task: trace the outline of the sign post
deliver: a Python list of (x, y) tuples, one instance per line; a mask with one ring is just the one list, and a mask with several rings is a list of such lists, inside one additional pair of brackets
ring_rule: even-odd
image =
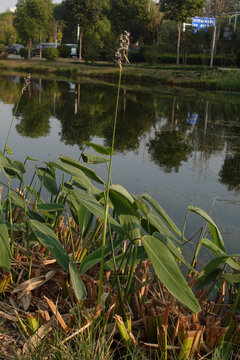
[(211, 68), (213, 66), (214, 52), (216, 40), (216, 20), (215, 18), (201, 17), (194, 17), (192, 20), (192, 27), (194, 28), (195, 32), (198, 30), (202, 29), (206, 29), (211, 26), (214, 27), (212, 43), (211, 52), (211, 57), (210, 64)]
[(215, 23), (213, 34), (212, 46), (211, 50), (211, 54), (210, 67), (213, 67), (214, 51), (216, 42), (216, 33), (217, 27), (216, 29), (216, 25)]

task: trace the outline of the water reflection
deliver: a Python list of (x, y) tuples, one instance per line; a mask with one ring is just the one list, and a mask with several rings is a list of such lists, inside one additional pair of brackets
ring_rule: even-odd
[[(186, 94), (181, 96), (147, 91), (136, 91), (125, 86), (121, 91), (121, 95), (115, 145), (116, 153), (139, 152), (140, 142), (145, 144), (151, 160), (166, 173), (179, 172), (181, 166), (192, 158), (200, 170), (212, 155), (223, 157), (222, 168), (219, 173), (219, 182), (226, 185), (230, 191), (237, 188), (240, 182), (240, 143), (239, 139), (240, 121), (240, 101), (238, 95), (230, 94), (221, 94), (204, 96)], [(22, 98), (16, 113), (17, 122), (16, 129), (21, 136), (32, 138), (45, 137), (51, 133), (50, 122), (52, 116), (60, 122), (59, 138), (67, 145), (77, 145), (82, 149), (84, 141), (88, 141), (95, 137), (101, 138), (106, 146), (111, 144), (113, 118), (115, 109), (116, 93), (116, 87), (98, 84), (86, 83), (77, 84), (68, 82), (33, 79), (26, 94)], [(7, 81), (3, 78), (0, 79), (0, 99), (7, 104), (16, 104), (20, 92), (23, 85), (23, 79), (18, 77)]]

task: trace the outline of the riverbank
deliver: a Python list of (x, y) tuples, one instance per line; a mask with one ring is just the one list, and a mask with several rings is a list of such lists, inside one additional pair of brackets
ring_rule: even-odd
[[(123, 82), (128, 83), (132, 82), (137, 83), (159, 84), (203, 90), (240, 91), (240, 69), (225, 69), (216, 67), (212, 68), (199, 66), (187, 66), (161, 65), (151, 66), (143, 65), (124, 65)], [(20, 59), (8, 59), (0, 61), (0, 75), (8, 74), (13, 72), (17, 72), (23, 74), (29, 73), (37, 75), (58, 76), (62, 76), (70, 78), (76, 81), (83, 78), (98, 79), (103, 79), (109, 81), (115, 81), (118, 77), (119, 72), (118, 67), (110, 63), (82, 63), (72, 60), (71, 61), (61, 60), (54, 62), (35, 60), (28, 61)]]

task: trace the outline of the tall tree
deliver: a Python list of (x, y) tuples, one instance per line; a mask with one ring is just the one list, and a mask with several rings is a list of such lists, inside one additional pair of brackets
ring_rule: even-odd
[(75, 21), (76, 25), (80, 27), (79, 42), (79, 61), (82, 57), (82, 39), (84, 31), (92, 29), (96, 24), (100, 18), (103, 7), (106, 3), (105, 1), (89, 0), (65, 0), (66, 8), (71, 12), (73, 21)]
[(149, 9), (150, 1), (148, 0), (111, 0), (111, 10), (109, 16), (112, 23), (113, 28), (115, 29), (116, 33), (121, 34), (125, 30), (131, 33), (131, 36), (135, 41), (139, 39), (139, 37), (143, 36), (148, 29), (150, 21), (150, 7)]
[(178, 31), (177, 54), (177, 65), (179, 65), (180, 51), (181, 37), (181, 33), (182, 23), (187, 21), (188, 19), (192, 17), (200, 14), (203, 10), (204, 5), (206, 4), (205, 0), (160, 0), (159, 4), (162, 11), (166, 14), (167, 18), (173, 20), (177, 21), (178, 25)]
[(18, 0), (16, 12), (15, 11), (14, 25), (21, 39), (28, 44), (28, 60), (31, 56), (31, 51), (32, 43), (36, 41), (47, 36), (51, 30), (52, 22), (52, 14), (53, 6), (51, 0)]

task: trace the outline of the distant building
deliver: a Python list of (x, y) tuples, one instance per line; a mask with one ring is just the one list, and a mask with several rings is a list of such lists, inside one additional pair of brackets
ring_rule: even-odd
[(6, 12), (15, 12), (16, 10), (16, 6), (14, 6), (6, 8)]

